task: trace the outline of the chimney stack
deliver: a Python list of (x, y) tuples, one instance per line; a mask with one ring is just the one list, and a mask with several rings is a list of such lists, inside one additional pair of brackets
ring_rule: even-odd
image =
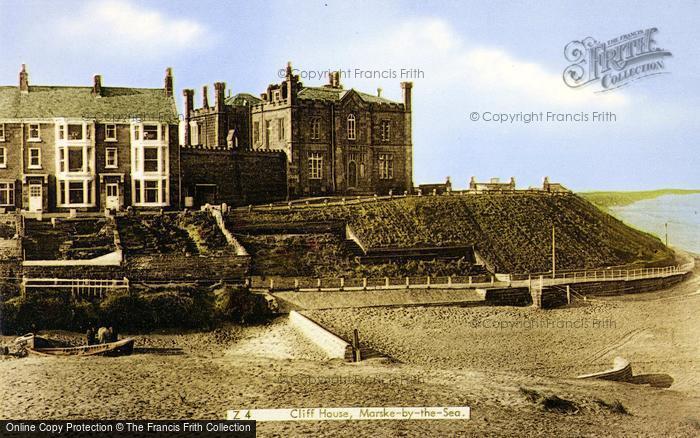
[(382, 92), (382, 88), (377, 88), (377, 97), (381, 97)]
[(401, 86), (402, 90), (404, 106), (406, 112), (411, 112), (412, 87), (413, 83), (411, 82), (401, 82)]
[(187, 147), (191, 146), (191, 139), (190, 126), (191, 112), (193, 108), (193, 102), (194, 90), (190, 89), (183, 89), (184, 103), (184, 126), (183, 135), (184, 133), (183, 145)]
[(224, 112), (225, 95), (225, 91), (226, 85), (223, 81), (214, 83), (215, 93), (215, 105), (216, 111), (220, 112)]
[(26, 94), (29, 92), (29, 76), (26, 70), (26, 65), (22, 63), (22, 69), (19, 74), (19, 86), (21, 93)]
[(342, 85), (340, 83), (340, 71), (334, 71), (329, 73), (329, 87), (332, 88), (338, 89), (342, 89)]
[(208, 109), (209, 108), (208, 99), (208, 88), (205, 84), (203, 87), (203, 90), (202, 105), (204, 109)]
[(166, 75), (164, 81), (164, 88), (166, 97), (172, 97), (173, 95), (173, 82), (172, 69), (173, 68), (169, 67), (166, 70)]
[(101, 75), (94, 75), (93, 86), (92, 94), (96, 97), (101, 97), (102, 93), (102, 81)]

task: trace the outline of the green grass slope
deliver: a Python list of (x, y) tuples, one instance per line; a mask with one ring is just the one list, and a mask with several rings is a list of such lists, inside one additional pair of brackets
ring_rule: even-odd
[(558, 196), (519, 193), (514, 194), (490, 194), (462, 196), (414, 197), (345, 206), (332, 206), (284, 211), (255, 212), (237, 211), (228, 219), (231, 227), (254, 224), (341, 220), (348, 222), (362, 241), (369, 247), (402, 247), (474, 245), (499, 272), (544, 272), (551, 268), (551, 231), (555, 226), (557, 263), (557, 269), (578, 269), (641, 263), (648, 265), (661, 265), (674, 263), (673, 253), (657, 238), (627, 226), (577, 195)]
[(598, 207), (605, 209), (615, 206), (625, 206), (641, 200), (653, 199), (665, 195), (683, 195), (700, 193), (700, 190), (680, 189), (658, 189), (660, 190), (638, 191), (604, 191), (580, 193), (581, 196)]

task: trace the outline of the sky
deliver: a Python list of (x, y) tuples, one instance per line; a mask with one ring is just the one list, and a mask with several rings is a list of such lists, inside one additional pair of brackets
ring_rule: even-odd
[[(700, 47), (698, 43), (699, 1), (658, 2), (600, 1), (575, 2), (493, 1), (485, 2), (433, 1), (356, 2), (331, 0), (261, 1), (148, 1), (122, 0), (67, 1), (0, 1), (0, 85), (16, 85), (20, 65), (26, 62), (32, 85), (91, 85), (94, 73), (103, 75), (103, 86), (162, 87), (165, 67), (173, 67), (178, 97), (182, 88), (195, 88), (195, 104), (201, 104), (201, 85), (209, 84), (211, 101), (214, 81), (224, 81), (233, 93), (248, 92), (257, 95), (279, 79), (278, 72), (290, 61), (306, 86), (327, 84), (327, 70), (344, 70), (343, 86), (374, 94), (381, 87), (383, 96), (401, 101), (400, 81), (413, 81), (414, 182), (441, 182), (449, 175), (455, 188), (467, 187), (471, 175), (480, 180), (515, 177), (519, 187), (538, 186), (545, 175), (575, 190), (636, 190), (666, 188), (700, 188), (699, 156), (696, 146), (699, 131), (700, 89)], [(657, 46), (673, 54), (663, 59), (666, 73), (645, 78), (604, 94), (591, 87), (568, 88), (561, 77), (568, 64), (563, 51), (569, 42), (590, 37), (603, 41), (655, 26)], [(589, 115), (589, 121), (493, 122), (491, 114), (541, 113)], [(614, 114), (613, 121), (590, 121), (593, 111)]]

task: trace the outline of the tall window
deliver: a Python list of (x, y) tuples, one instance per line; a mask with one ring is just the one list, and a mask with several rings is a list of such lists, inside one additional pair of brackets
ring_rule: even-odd
[(30, 124), (29, 127), (29, 140), (39, 141), (40, 139), (40, 125), (38, 124)]
[(347, 118), (347, 138), (350, 140), (355, 140), (356, 138), (356, 122), (355, 117), (353, 114), (349, 114)]
[(0, 123), (0, 141), (5, 141), (5, 125), (2, 123)]
[(83, 148), (76, 148), (68, 148), (68, 172), (79, 172), (83, 171), (84, 162), (83, 161)]
[(260, 142), (260, 123), (256, 120), (253, 125), (253, 140), (256, 145)]
[(321, 123), (319, 118), (313, 118), (311, 122), (311, 138), (314, 139), (319, 139), (320, 137), (320, 127)]
[(4, 147), (0, 147), (0, 168), (6, 168), (7, 166), (7, 149)]
[(117, 139), (117, 131), (116, 124), (109, 124), (105, 125), (105, 140), (110, 141), (116, 141)]
[(271, 120), (266, 120), (265, 123), (265, 144), (266, 148), (270, 148), (270, 140), (272, 132)]
[(14, 197), (14, 192), (15, 190), (13, 182), (0, 182), (0, 205), (5, 206), (12, 206), (15, 204)]
[(106, 148), (105, 163), (105, 167), (108, 168), (117, 168), (118, 166), (117, 148), (109, 147), (111, 148)]
[(278, 140), (280, 140), (280, 141), (285, 139), (285, 122), (284, 118), (279, 118), (278, 121)]
[(378, 161), (379, 165), (379, 169), (380, 179), (393, 179), (393, 154), (379, 154)]
[(155, 147), (145, 147), (144, 150), (144, 172), (158, 172), (158, 167), (159, 161), (158, 157), (159, 153), (159, 148)]
[(38, 148), (30, 148), (29, 151), (29, 168), (41, 168), (41, 150)]
[(323, 162), (322, 153), (312, 152), (309, 156), (309, 179), (318, 180), (322, 178), (322, 168)]
[(381, 123), (381, 140), (387, 143), (390, 139), (390, 121), (388, 120), (383, 120)]
[(198, 123), (196, 122), (190, 122), (191, 139), (191, 143), (194, 145), (199, 145), (199, 135), (200, 131), (198, 127)]

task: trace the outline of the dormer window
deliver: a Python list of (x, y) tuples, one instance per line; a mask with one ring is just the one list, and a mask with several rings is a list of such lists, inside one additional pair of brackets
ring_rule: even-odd
[(355, 140), (356, 138), (356, 122), (354, 114), (350, 114), (347, 118), (347, 138), (350, 140)]

